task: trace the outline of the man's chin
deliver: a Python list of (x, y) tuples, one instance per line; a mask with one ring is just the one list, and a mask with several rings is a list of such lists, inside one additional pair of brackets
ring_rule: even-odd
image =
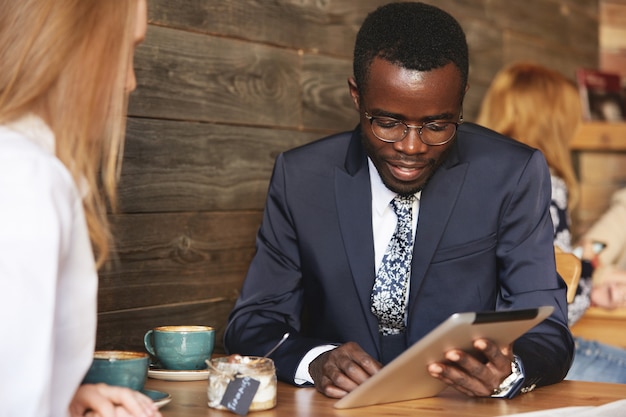
[(387, 178), (382, 178), (384, 185), (390, 190), (398, 194), (403, 195), (410, 195), (414, 194), (423, 189), (424, 182), (412, 182), (408, 183), (399, 181), (395, 179), (391, 180)]

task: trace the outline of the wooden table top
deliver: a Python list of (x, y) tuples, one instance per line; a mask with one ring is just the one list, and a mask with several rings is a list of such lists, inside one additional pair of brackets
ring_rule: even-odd
[[(297, 388), (279, 381), (278, 388), (278, 403), (275, 409), (248, 413), (252, 417), (348, 417), (411, 416), (430, 417), (453, 416), (484, 417), (504, 415), (570, 406), (596, 406), (626, 398), (626, 384), (611, 384), (576, 381), (564, 381), (560, 383), (538, 389), (510, 400), (483, 398), (474, 399), (465, 396), (451, 389), (447, 389), (437, 397), (353, 409), (339, 410), (332, 408), (335, 400), (325, 397), (313, 388)], [(172, 396), (172, 401), (160, 409), (163, 417), (192, 417), (205, 416), (214, 417), (237, 416), (229, 411), (215, 410), (207, 406), (207, 381), (163, 381), (149, 378), (145, 388), (166, 392)]]

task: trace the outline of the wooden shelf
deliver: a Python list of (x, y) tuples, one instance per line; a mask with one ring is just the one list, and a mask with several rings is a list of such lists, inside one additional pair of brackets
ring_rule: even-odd
[(626, 123), (585, 122), (581, 126), (570, 144), (571, 150), (620, 151), (626, 151)]

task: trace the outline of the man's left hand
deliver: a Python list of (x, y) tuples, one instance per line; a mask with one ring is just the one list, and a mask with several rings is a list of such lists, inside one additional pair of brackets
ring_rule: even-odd
[(429, 365), (428, 370), (431, 375), (467, 395), (473, 397), (489, 397), (512, 372), (513, 353), (511, 345), (501, 348), (490, 340), (484, 339), (479, 339), (474, 342), (474, 348), (483, 354), (486, 362), (482, 361), (468, 353), (454, 349), (445, 353), (445, 357), (450, 363), (433, 363)]

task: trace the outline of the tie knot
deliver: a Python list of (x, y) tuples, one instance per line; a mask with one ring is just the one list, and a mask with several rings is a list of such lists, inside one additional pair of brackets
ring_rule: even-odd
[(410, 212), (412, 208), (412, 204), (415, 198), (415, 195), (397, 195), (390, 203), (394, 211), (398, 217), (405, 215)]

